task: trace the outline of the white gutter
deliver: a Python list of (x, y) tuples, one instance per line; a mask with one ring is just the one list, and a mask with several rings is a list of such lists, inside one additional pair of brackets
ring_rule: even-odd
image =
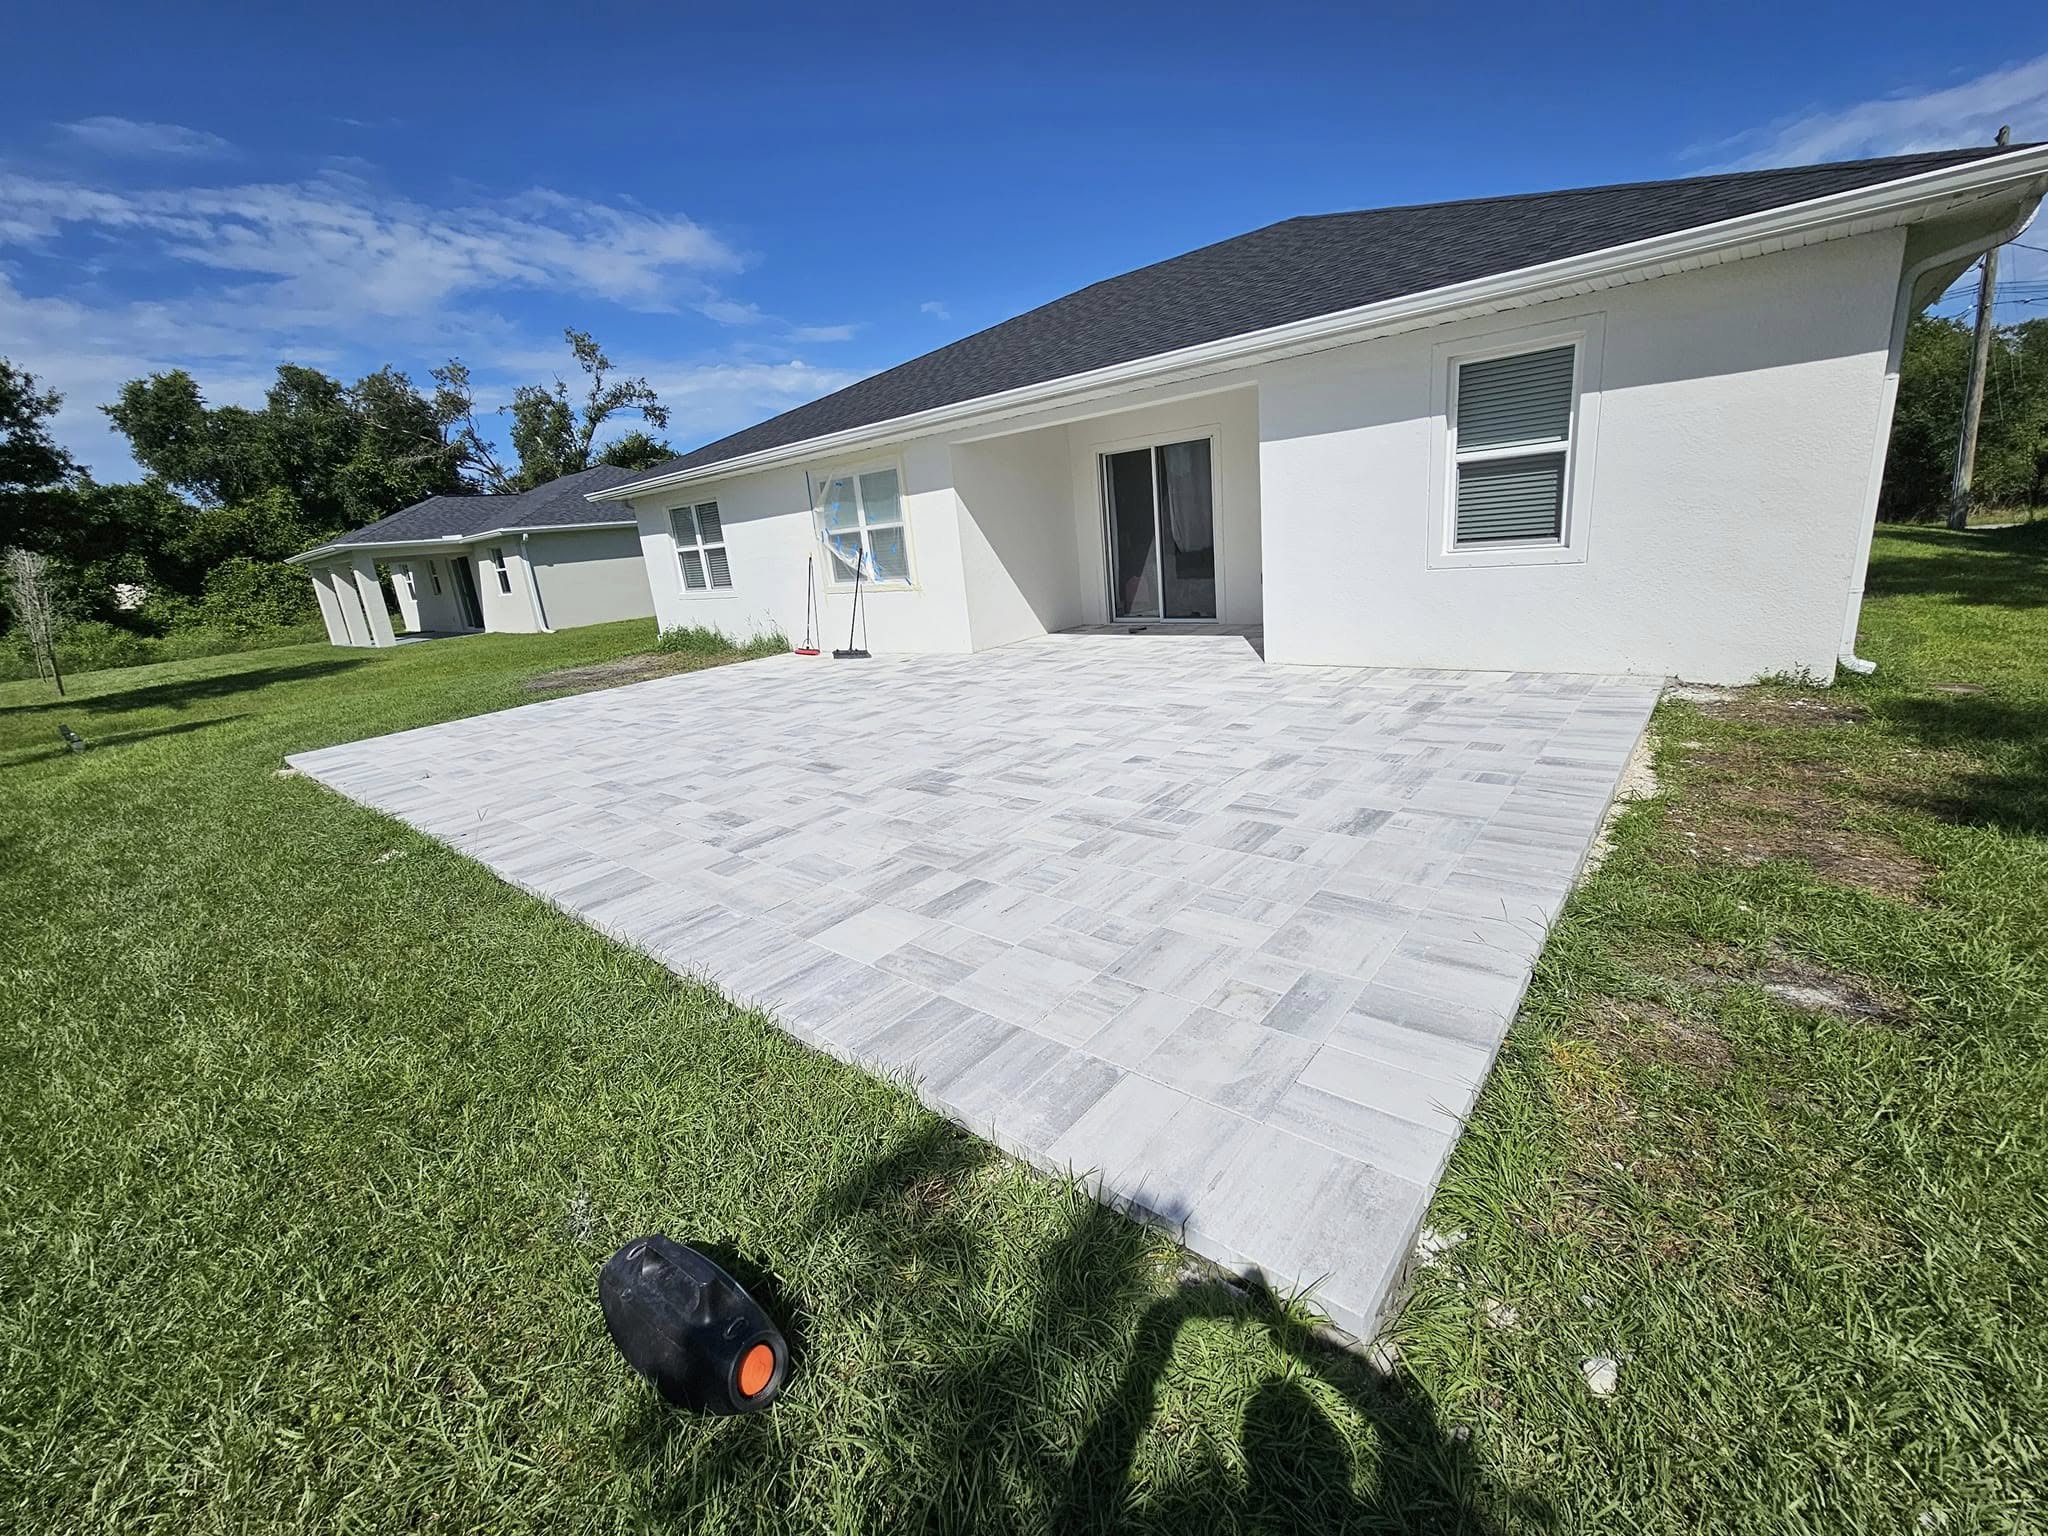
[(637, 519), (626, 518), (551, 525), (506, 526), (469, 533), (445, 535), (430, 539), (338, 542), (320, 546), (287, 558), (284, 563), (297, 565), (341, 553), (366, 550), (411, 550), (430, 552), (449, 547), (475, 543), (486, 539), (517, 534), (522, 538), (531, 533), (569, 532), (603, 528), (637, 527)]
[(1975, 258), (2018, 237), (2033, 222), (2039, 204), (2026, 208), (2003, 228), (1974, 236), (1928, 256), (1906, 268), (1898, 289), (1881, 394), (1879, 422), (1866, 484), (1859, 548), (1853, 566), (1838, 659), (1839, 665), (1862, 676), (1876, 672), (1876, 664), (1855, 654), (1880, 495), (1899, 383), (1905, 340), (1916, 305), (1912, 296), (1920, 278), (1940, 267)]
[(1603, 285), (1626, 271), (1699, 261), (1750, 244), (1782, 248), (1830, 227), (1865, 223), (1870, 231), (1900, 222), (1896, 215), (1915, 204), (1955, 197), (1985, 196), (2048, 176), (2048, 145), (2007, 153), (1480, 278), (921, 411), (586, 494), (587, 502), (620, 501), (851, 448), (918, 435), (967, 420), (1012, 413), (1057, 400), (1078, 399), (1201, 372), (1343, 344), (1386, 325), (1440, 322), (1460, 310), (1512, 300), (1523, 302), (1544, 289)]

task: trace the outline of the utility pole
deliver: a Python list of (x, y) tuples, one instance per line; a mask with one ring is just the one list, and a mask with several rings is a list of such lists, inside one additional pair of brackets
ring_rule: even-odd
[[(1948, 527), (1959, 530), (1968, 527), (1972, 480), (1992, 331), (1998, 252), (1995, 246), (1983, 256), (1969, 376), (1966, 385), (1963, 417), (1952, 482)], [(2001, 126), (1994, 142), (2001, 147), (2009, 143), (2010, 126)]]

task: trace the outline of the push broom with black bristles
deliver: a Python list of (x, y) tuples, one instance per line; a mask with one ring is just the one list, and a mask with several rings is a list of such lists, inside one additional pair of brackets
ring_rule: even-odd
[[(864, 609), (862, 601), (862, 581), (869, 564), (869, 556), (864, 548), (856, 543), (851, 563), (855, 572), (847, 647), (835, 649), (832, 653), (835, 659), (870, 659), (870, 653), (866, 646), (866, 630)], [(858, 647), (854, 645), (856, 625), (859, 629), (862, 645)]]

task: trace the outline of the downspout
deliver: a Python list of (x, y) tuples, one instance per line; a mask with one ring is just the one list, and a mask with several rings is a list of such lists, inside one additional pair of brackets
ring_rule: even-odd
[(525, 531), (520, 533), (522, 559), (528, 581), (530, 609), (540, 632), (553, 633), (546, 617), (539, 586), (537, 570), (530, 555), (529, 536)]
[(1881, 397), (1880, 415), (1866, 491), (1859, 549), (1853, 569), (1837, 664), (1854, 673), (1865, 676), (1875, 672), (1877, 664), (1854, 654), (1867, 578), (1867, 570), (1874, 539), (1876, 516), (1897, 396), (1906, 335), (1915, 309), (1912, 294), (1920, 278), (1930, 271), (1961, 259), (1970, 259), (2017, 238), (2031, 222), (2039, 202), (2036, 197), (2005, 227), (1988, 235), (1979, 234), (1913, 263), (1903, 274), (1896, 301)]

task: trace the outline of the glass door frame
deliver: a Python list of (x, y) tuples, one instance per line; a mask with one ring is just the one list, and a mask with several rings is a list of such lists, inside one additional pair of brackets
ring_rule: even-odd
[[(1104, 567), (1104, 592), (1108, 622), (1115, 624), (1210, 624), (1220, 622), (1224, 604), (1223, 524), (1219, 454), (1220, 429), (1210, 426), (1092, 445), (1097, 459), (1097, 480)], [(1165, 617), (1164, 563), (1165, 545), (1161, 523), (1164, 512), (1160, 497), (1158, 449), (1194, 442), (1208, 443), (1212, 555), (1214, 560), (1215, 615), (1204, 617)], [(1109, 461), (1112, 457), (1140, 450), (1146, 451), (1152, 484), (1154, 585), (1161, 611), (1156, 614), (1118, 615), (1117, 567)]]

